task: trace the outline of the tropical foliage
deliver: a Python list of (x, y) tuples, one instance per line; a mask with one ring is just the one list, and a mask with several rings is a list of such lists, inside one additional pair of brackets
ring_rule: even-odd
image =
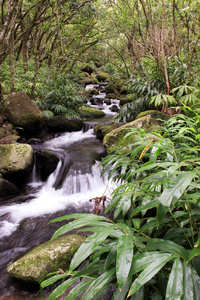
[[(109, 178), (113, 177), (119, 184), (118, 188), (113, 192), (113, 198), (106, 210), (107, 216), (88, 214), (75, 214), (59, 218), (52, 221), (73, 220), (58, 229), (52, 239), (73, 229), (81, 231), (89, 230), (91, 234), (77, 251), (68, 270), (63, 274), (55, 275), (41, 284), (42, 289), (60, 279), (64, 280), (53, 292), (48, 300), (55, 299), (65, 291), (67, 287), (79, 278), (81, 281), (68, 294), (65, 299), (76, 299), (76, 296), (83, 292), (82, 299), (102, 299), (102, 295), (107, 291), (109, 285), (114, 285), (116, 289), (113, 295), (113, 299), (167, 299), (199, 299), (200, 289), (200, 278), (199, 259), (200, 251), (199, 218), (200, 156), (199, 112), (185, 107), (185, 114), (175, 115), (166, 122), (163, 131), (163, 135), (147, 133), (143, 130), (132, 130), (125, 136), (134, 135), (136, 141), (127, 147), (125, 152), (119, 148), (114, 154), (107, 156), (101, 164), (104, 168), (103, 173), (109, 169)], [(76, 269), (83, 263), (81, 270)]]

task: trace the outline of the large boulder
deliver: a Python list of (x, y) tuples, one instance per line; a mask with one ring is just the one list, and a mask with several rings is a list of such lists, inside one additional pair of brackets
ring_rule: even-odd
[(38, 150), (40, 151), (36, 151), (36, 164), (37, 170), (42, 180), (45, 181), (51, 173), (53, 173), (56, 168), (59, 161), (59, 157), (55, 154), (51, 152), (44, 150)]
[(80, 131), (83, 127), (83, 122), (80, 120), (75, 119), (71, 120), (70, 120), (63, 116), (55, 116), (55, 117), (47, 122), (46, 125), (49, 130), (53, 132), (63, 132), (67, 131), (69, 132), (76, 131)]
[(33, 150), (31, 146), (27, 144), (20, 144), (16, 143), (14, 144), (0, 145), (0, 172), (3, 176), (6, 179), (18, 185), (22, 185), (28, 178), (32, 170), (33, 164)]
[(108, 154), (112, 153), (115, 149), (117, 147), (126, 147), (127, 143), (131, 143), (134, 142), (134, 135), (129, 136), (129, 137), (128, 141), (127, 138), (125, 141), (124, 137), (128, 132), (130, 128), (139, 128), (137, 129), (143, 128), (147, 130), (145, 131), (151, 131), (153, 127), (155, 131), (160, 129), (160, 124), (157, 120), (153, 118), (148, 114), (138, 119), (113, 130), (107, 134), (105, 136), (103, 140), (103, 144)]
[(81, 116), (84, 118), (100, 118), (105, 116), (106, 115), (105, 112), (101, 111), (102, 110), (95, 109), (91, 107), (85, 106), (83, 106), (79, 109), (81, 113)]
[(6, 117), (7, 117), (8, 121), (16, 127), (21, 127), (23, 128), (25, 133), (29, 133), (36, 132), (41, 129), (43, 121), (43, 116), (41, 112), (36, 106), (29, 96), (27, 95), (22, 91), (20, 92), (14, 92), (8, 95), (5, 99), (3, 106), (3, 112)]
[(99, 81), (103, 81), (103, 82), (108, 80), (110, 76), (111, 75), (107, 73), (102, 71), (99, 71), (97, 74), (97, 78)]
[(13, 277), (25, 281), (36, 283), (40, 283), (47, 278), (49, 273), (59, 271), (59, 269), (67, 270), (74, 254), (80, 246), (84, 241), (83, 237), (76, 235), (66, 235), (57, 238), (51, 241), (48, 241), (39, 245), (39, 246), (33, 249), (21, 258), (10, 265), (7, 269), (8, 274)]
[(18, 193), (18, 190), (16, 186), (12, 183), (0, 177), (0, 199), (2, 200), (15, 195)]

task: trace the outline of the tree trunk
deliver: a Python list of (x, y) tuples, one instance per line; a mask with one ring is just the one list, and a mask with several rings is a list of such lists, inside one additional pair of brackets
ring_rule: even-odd
[(170, 94), (170, 86), (168, 73), (167, 66), (165, 51), (164, 44), (164, 32), (165, 26), (164, 28), (165, 20), (165, 9), (164, 0), (162, 0), (163, 13), (162, 18), (162, 23), (161, 40), (161, 51), (163, 59), (164, 66), (165, 78), (166, 85), (167, 89), (167, 93)]

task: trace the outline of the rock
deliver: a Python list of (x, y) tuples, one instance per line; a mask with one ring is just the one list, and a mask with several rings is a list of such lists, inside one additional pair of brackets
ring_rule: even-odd
[(110, 76), (111, 75), (107, 73), (102, 71), (99, 71), (97, 74), (97, 78), (99, 81), (103, 81), (103, 82), (108, 80), (108, 79)]
[(90, 101), (91, 104), (94, 105), (102, 105), (103, 103), (103, 99), (97, 98), (92, 98)]
[(18, 194), (18, 190), (16, 186), (12, 183), (0, 177), (0, 200), (2, 200), (15, 195)]
[(109, 109), (113, 112), (118, 112), (119, 110), (118, 106), (116, 105), (112, 105)]
[(159, 124), (161, 125), (163, 123), (162, 120), (168, 120), (169, 118), (169, 116), (165, 114), (160, 112), (161, 111), (155, 110), (146, 110), (148, 111), (141, 112), (136, 118), (136, 120), (141, 118), (142, 117), (147, 116), (145, 115), (150, 115), (154, 120), (158, 122), (158, 126)]
[(59, 161), (59, 157), (55, 154), (51, 152), (43, 150), (39, 150), (41, 151), (36, 151), (36, 165), (37, 171), (39, 174), (42, 180), (45, 181), (51, 173), (53, 173), (56, 168)]
[(59, 271), (59, 269), (67, 270), (73, 256), (77, 250), (84, 241), (83, 237), (76, 235), (66, 235), (57, 238), (51, 241), (48, 241), (39, 245), (39, 246), (33, 249), (21, 258), (10, 265), (7, 269), (8, 274), (13, 277), (25, 281), (36, 283), (40, 283), (44, 280), (48, 278), (48, 274), (54, 272)]
[(36, 106), (30, 98), (22, 91), (20, 92), (14, 92), (8, 95), (5, 99), (3, 106), (3, 112), (4, 114), (7, 118), (10, 123), (17, 127), (21, 127), (24, 129), (25, 133), (30, 133), (39, 131), (41, 129), (43, 121), (43, 116), (41, 112)]
[(109, 99), (104, 99), (104, 101), (106, 104), (107, 105), (111, 105), (111, 100)]
[(86, 108), (86, 106), (82, 106), (80, 109), (81, 114), (83, 118), (100, 118), (105, 116), (106, 115), (105, 112), (102, 111), (97, 109), (92, 108), (87, 106)]
[(144, 128), (148, 131), (150, 131), (154, 126), (154, 128), (157, 126), (159, 130), (159, 126), (158, 122), (149, 115), (147, 115), (138, 119), (113, 130), (107, 134), (105, 136), (103, 140), (103, 144), (108, 154), (112, 153), (114, 151), (116, 147), (126, 147), (126, 146), (129, 142), (130, 144), (134, 142), (134, 136), (129, 136), (129, 139), (124, 140), (123, 138), (128, 132), (129, 128), (136, 128), (141, 129), (139, 128)]
[(20, 185), (27, 181), (28, 178), (32, 170), (33, 164), (33, 150), (31, 146), (27, 144), (22, 144), (14, 143), (16, 144), (0, 145), (0, 158), (1, 156), (0, 165), (0, 172), (3, 176), (6, 179), (12, 182), (17, 185)]
[(74, 119), (70, 120), (63, 116), (56, 116), (52, 119), (48, 121), (47, 121), (46, 125), (49, 130), (53, 132), (62, 132), (66, 131), (70, 132), (75, 131), (80, 131), (83, 127), (83, 122), (80, 120)]
[(130, 103), (136, 100), (136, 95), (134, 94), (128, 94), (126, 97), (120, 98), (120, 106), (122, 106), (128, 103)]
[(88, 65), (85, 66), (80, 69), (84, 72), (88, 72), (86, 73), (91, 74), (94, 72), (94, 68), (92, 66)]
[(86, 77), (84, 77), (81, 81), (85, 86), (91, 84), (95, 83), (92, 78)]
[(116, 127), (117, 129), (117, 125), (115, 124), (111, 125), (97, 125), (94, 127), (94, 131), (98, 139), (103, 140), (104, 136), (108, 133), (115, 129)]
[(98, 95), (99, 93), (99, 91), (95, 88), (90, 88), (92, 89), (87, 89), (86, 91), (88, 95), (89, 96)]
[(106, 89), (106, 94), (117, 94), (117, 91), (115, 85), (113, 83), (110, 83), (106, 86), (105, 91)]

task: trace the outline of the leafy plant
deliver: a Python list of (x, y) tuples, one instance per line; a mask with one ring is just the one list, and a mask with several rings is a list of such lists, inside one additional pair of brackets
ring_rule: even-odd
[[(76, 299), (76, 296), (83, 292), (82, 300), (102, 299), (102, 294), (107, 291), (109, 285), (114, 285), (116, 289), (112, 299), (175, 299), (199, 299), (200, 291), (200, 271), (199, 264), (200, 246), (200, 235), (199, 231), (200, 219), (199, 212), (200, 200), (200, 151), (199, 142), (200, 118), (198, 113), (185, 106), (184, 110), (194, 116), (176, 115), (167, 121), (163, 130), (163, 135), (147, 133), (143, 130), (132, 130), (125, 136), (134, 135), (135, 142), (126, 148), (126, 152), (116, 149), (116, 153), (108, 156), (101, 163), (104, 167), (103, 173), (109, 170), (109, 178), (114, 177), (119, 183), (118, 188), (114, 191), (112, 200), (106, 210), (107, 214), (113, 212), (113, 219), (107, 217), (90, 214), (74, 214), (53, 220), (53, 222), (74, 219), (56, 231), (52, 239), (64, 234), (73, 229), (81, 231), (88, 230), (92, 233), (84, 242), (73, 257), (69, 269), (63, 274), (56, 274), (41, 284), (43, 288), (61, 279), (64, 280), (52, 293), (48, 300), (56, 299), (75, 281), (80, 278), (80, 283), (69, 292), (65, 299)], [(77, 270), (77, 267), (88, 259), (89, 261), (82, 270)]]
[(162, 106), (162, 111), (164, 112), (169, 105), (175, 104), (177, 103), (175, 98), (173, 96), (169, 95), (162, 94), (158, 94), (158, 95), (152, 97), (149, 102), (150, 104), (154, 104), (156, 106), (154, 107)]
[(193, 86), (189, 86), (186, 84), (185, 84), (177, 87), (172, 90), (172, 93), (176, 94), (176, 97), (178, 101), (187, 105), (190, 104), (194, 104), (198, 102), (199, 101), (200, 91), (200, 90)]

